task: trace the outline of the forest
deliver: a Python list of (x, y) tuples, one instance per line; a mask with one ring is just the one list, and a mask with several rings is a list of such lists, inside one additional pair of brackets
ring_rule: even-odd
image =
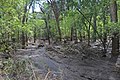
[(0, 80), (120, 80), (120, 54), (119, 50), (120, 28), (120, 0), (0, 0)]

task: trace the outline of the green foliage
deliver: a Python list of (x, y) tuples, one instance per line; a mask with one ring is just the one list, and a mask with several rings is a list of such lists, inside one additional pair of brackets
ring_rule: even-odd
[(111, 22), (107, 25), (109, 26), (108, 29), (109, 30), (111, 35), (115, 32), (120, 32), (120, 23), (115, 23)]

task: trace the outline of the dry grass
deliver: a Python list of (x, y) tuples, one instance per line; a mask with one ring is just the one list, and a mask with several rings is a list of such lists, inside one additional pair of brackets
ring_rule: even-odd
[[(54, 79), (53, 78), (52, 76), (52, 79), (51, 78), (52, 73), (53, 74), (51, 70), (49, 68), (48, 71), (46, 74), (47, 75), (40, 74), (39, 71), (36, 70), (32, 67), (34, 66), (32, 62), (33, 61), (27, 60), (26, 59), (24, 65), (22, 61), (22, 60), (19, 59), (14, 62), (16, 63), (11, 62), (11, 64), (10, 62), (8, 67), (8, 64), (5, 66), (7, 70), (3, 70), (3, 71), (2, 73), (0, 69), (0, 73), (4, 74), (4, 76), (0, 75), (0, 80), (7, 80), (5, 79), (10, 80), (49, 80), (49, 79), (54, 80), (60, 80), (62, 79), (58, 79), (54, 77)], [(15, 71), (16, 73), (15, 72), (16, 76), (13, 75), (12, 77), (8, 75), (13, 74), (14, 74)], [(10, 70), (7, 69), (11, 69), (9, 74), (9, 72), (6, 72)], [(10, 66), (12, 66), (12, 68), (7, 68)], [(27, 72), (25, 71), (27, 68)], [(19, 67), (15, 67), (18, 66), (19, 65)], [(22, 74), (21, 72), (22, 69)], [(29, 73), (31, 74), (28, 74)]]

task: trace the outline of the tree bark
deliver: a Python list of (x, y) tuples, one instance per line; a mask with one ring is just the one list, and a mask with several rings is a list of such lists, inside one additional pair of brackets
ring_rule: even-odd
[(103, 42), (102, 42), (104, 50), (103, 48), (103, 51), (105, 53), (107, 53), (106, 45), (107, 39), (107, 32), (105, 24), (106, 26), (106, 13), (104, 8), (103, 13), (103, 24), (104, 30), (103, 34), (104, 32), (103, 37)]
[(59, 21), (60, 11), (55, 0), (49, 0), (51, 1), (46, 0), (51, 4), (51, 7), (53, 11), (55, 17), (58, 30), (59, 37), (60, 41), (62, 40), (61, 29), (60, 28)]
[(71, 27), (71, 41), (73, 41), (73, 36), (74, 30), (73, 32), (73, 27)]
[[(113, 56), (117, 56), (119, 52), (119, 35), (118, 37), (119, 31), (118, 33), (117, 31), (113, 33), (112, 42), (112, 54)], [(111, 22), (117, 23), (118, 22), (117, 9), (117, 5), (116, 0), (112, 0), (110, 6), (111, 20)]]
[(84, 41), (83, 40), (81, 31), (79, 31), (80, 42)]
[(59, 23), (59, 19), (57, 20), (56, 21), (58, 30), (60, 42), (62, 40), (61, 31)]
[(47, 19), (45, 20), (43, 21), (45, 21), (45, 25), (47, 30), (47, 36), (48, 42), (50, 45), (50, 32), (48, 23)]
[[(26, 2), (24, 10), (24, 15), (23, 16), (22, 23), (24, 26), (26, 19), (27, 7), (27, 2)], [(22, 47), (24, 50), (25, 46), (25, 33), (23, 29), (22, 31)]]
[(97, 29), (96, 22), (96, 12), (93, 18), (93, 24), (94, 28), (93, 32), (94, 30), (93, 38), (93, 42), (96, 42), (96, 33)]
[[(90, 24), (89, 22), (88, 31), (88, 46), (90, 46)], [(90, 23), (92, 19), (92, 15), (90, 18)]]
[(36, 28), (34, 28), (34, 44), (36, 41)]

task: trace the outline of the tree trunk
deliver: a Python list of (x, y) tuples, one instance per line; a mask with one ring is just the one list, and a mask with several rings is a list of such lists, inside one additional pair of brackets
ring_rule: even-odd
[(77, 32), (77, 30), (76, 27), (74, 31), (75, 35), (75, 43), (78, 43)]
[(114, 35), (112, 38), (112, 54), (113, 56), (117, 56), (119, 53), (119, 37), (117, 35), (119, 34), (117, 33), (112, 35)]
[(62, 40), (61, 29), (60, 28), (59, 21), (60, 11), (58, 6), (56, 0), (49, 0), (51, 1), (46, 0), (51, 4), (51, 7), (53, 11), (55, 17), (58, 30), (59, 37), (60, 41)]
[(20, 31), (18, 29), (17, 36), (17, 41), (19, 44), (20, 40)]
[(104, 48), (103, 52), (106, 53), (107, 53), (106, 45), (107, 39), (107, 32), (105, 24), (106, 24), (106, 19), (105, 8), (103, 11), (103, 24), (104, 30), (103, 39), (103, 43), (102, 41), (103, 45), (103, 49)]
[(71, 42), (73, 39), (73, 35), (74, 31), (73, 33), (73, 27), (71, 27)]
[(49, 46), (51, 42), (50, 41), (50, 27), (49, 25), (47, 29), (48, 33), (48, 40)]
[[(89, 22), (88, 31), (88, 46), (90, 46), (90, 24)], [(90, 23), (92, 19), (92, 15), (90, 18)]]
[(25, 41), (27, 44), (26, 45), (28, 46), (28, 36), (26, 32), (25, 37)]
[(61, 31), (59, 23), (59, 19), (56, 20), (58, 30), (60, 42), (62, 40)]
[[(24, 10), (24, 15), (23, 16), (22, 23), (24, 26), (26, 19), (27, 7), (27, 2), (26, 2)], [(23, 29), (22, 31), (22, 49), (26, 48), (25, 47), (25, 33)]]
[(83, 41), (82, 34), (79, 30), (80, 40), (81, 43)]
[(47, 35), (49, 45), (50, 43), (50, 32), (48, 23), (47, 19), (43, 21), (45, 21), (45, 26), (47, 30)]
[(25, 38), (24, 31), (22, 31), (22, 49), (26, 48), (25, 47)]
[(97, 29), (96, 22), (96, 12), (93, 18), (93, 25), (94, 23), (93, 27), (94, 25), (94, 29), (93, 32), (94, 30), (93, 37), (93, 42), (96, 42), (96, 33)]
[[(119, 35), (118, 37), (119, 31), (118, 33), (117, 31), (113, 33), (112, 42), (112, 54), (113, 56), (117, 56), (119, 52)], [(112, 0), (111, 3), (110, 8), (111, 18), (111, 22), (115, 22), (116, 24), (118, 22), (117, 9), (117, 5), (116, 0)]]
[(34, 44), (36, 41), (36, 28), (34, 28)]

